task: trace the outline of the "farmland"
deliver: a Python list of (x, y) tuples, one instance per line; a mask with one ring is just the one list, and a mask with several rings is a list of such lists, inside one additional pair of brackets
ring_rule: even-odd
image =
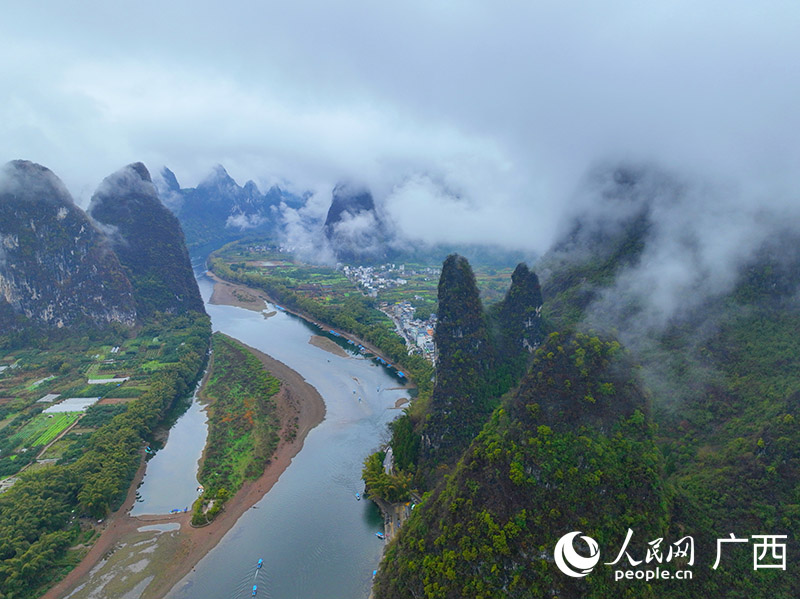
[[(293, 255), (276, 247), (241, 241), (229, 244), (213, 254), (234, 272), (241, 275), (255, 274), (281, 284), (303, 296), (325, 305), (340, 305), (354, 294), (368, 294), (370, 290), (363, 278), (346, 272), (368, 272), (371, 279), (383, 281), (373, 285), (375, 302), (391, 304), (408, 301), (425, 316), (435, 311), (437, 302), (437, 291), (441, 263), (394, 263), (375, 266), (352, 266), (348, 268), (335, 268), (330, 266), (307, 264), (295, 259)], [(513, 266), (501, 267), (476, 264), (473, 268), (483, 303), (488, 305), (501, 300), (509, 287)], [(405, 281), (400, 284), (394, 283), (399, 280)]]
[(10, 441), (18, 447), (33, 448), (46, 445), (56, 438), (60, 433), (76, 421), (82, 416), (83, 412), (63, 412), (51, 415), (45, 414), (38, 414), (32, 419), (14, 435), (10, 436)]
[[(43, 410), (70, 398), (107, 398), (115, 403), (133, 401), (148, 392), (155, 376), (177, 363), (186, 349), (191, 329), (167, 328), (154, 322), (141, 328), (135, 336), (128, 332), (105, 331), (94, 339), (73, 337), (13, 351), (0, 349), (0, 379), (0, 480), (17, 473), (35, 460), (40, 450), (84, 414), (78, 412), (43, 414)], [(92, 417), (83, 419), (79, 429), (74, 429), (59, 442), (59, 456), (64, 455), (68, 461), (75, 459), (91, 434), (110, 419), (97, 417), (99, 406), (88, 410)], [(89, 380), (107, 380), (129, 377), (127, 381), (90, 384)]]

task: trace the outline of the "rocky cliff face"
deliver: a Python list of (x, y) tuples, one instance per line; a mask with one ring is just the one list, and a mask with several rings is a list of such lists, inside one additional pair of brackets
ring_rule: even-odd
[(139, 162), (125, 167), (105, 179), (94, 194), (88, 211), (90, 215), (108, 235), (114, 250), (133, 284), (136, 303), (139, 314), (144, 317), (158, 311), (175, 313), (186, 310), (203, 311), (203, 304), (192, 270), (182, 231), (177, 219), (161, 202), (146, 167)]
[(107, 239), (75, 204), (62, 182), (47, 168), (31, 162), (19, 160), (6, 164), (0, 173), (0, 313), (0, 327), (9, 330), (18, 327), (25, 321), (60, 327), (83, 322), (102, 324), (116, 322), (131, 325), (137, 320), (132, 287)]

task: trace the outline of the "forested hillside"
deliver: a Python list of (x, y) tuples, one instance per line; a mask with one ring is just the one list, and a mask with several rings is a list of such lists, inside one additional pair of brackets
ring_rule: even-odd
[(178, 399), (190, 392), (202, 372), (210, 334), (208, 317), (196, 311), (184, 315), (152, 323), (163, 337), (174, 336), (180, 349), (175, 362), (167, 364), (149, 377), (146, 391), (111, 421), (79, 439), (76, 451), (66, 452), (58, 464), (26, 471), (10, 489), (0, 495), (0, 587), (3, 597), (10, 599), (33, 598), (49, 582), (57, 579), (76, 562), (69, 555), (80, 555), (69, 548), (87, 540), (91, 520), (102, 519), (124, 499), (132, 478), (143, 458), (143, 450), (155, 428)]
[(451, 466), (478, 432), (493, 407), (492, 400), (495, 391), (492, 374), (495, 358), (486, 321), (472, 269), (465, 258), (452, 254), (444, 262), (439, 283), (438, 296), (438, 318), (434, 338), (438, 350), (437, 377), (429, 407), (428, 418), (421, 430), (422, 443), (421, 460), (429, 470), (440, 464)]
[(662, 461), (653, 441), (653, 428), (643, 394), (634, 381), (630, 359), (617, 344), (584, 335), (564, 336), (554, 333), (536, 354), (530, 370), (517, 391), (494, 414), (462, 458), (452, 474), (417, 507), (395, 545), (390, 546), (376, 582), (376, 596), (396, 598), (415, 597), (448, 598), (563, 597), (626, 597), (625, 587), (599, 577), (572, 579), (559, 572), (549, 555), (559, 536), (577, 528), (603, 545), (622, 541), (629, 526), (649, 539), (662, 535), (667, 523), (667, 504), (661, 478)]
[(0, 171), (0, 335), (25, 329), (55, 329), (72, 326), (97, 327), (117, 323), (127, 326), (134, 323), (136, 314), (131, 285), (106, 237), (74, 203), (71, 196), (59, 178), (47, 168), (28, 161), (18, 160), (5, 164)]
[[(790, 597), (800, 582), (790, 557), (797, 554), (800, 524), (800, 433), (796, 424), (800, 405), (800, 302), (800, 254), (797, 234), (779, 220), (764, 219), (762, 238), (746, 241), (754, 247), (719, 273), (707, 272), (704, 242), (688, 232), (681, 238), (663, 237), (665, 212), (681, 205), (687, 189), (644, 171), (614, 173), (603, 192), (611, 213), (583, 214), (536, 268), (542, 276), (542, 326), (553, 334), (536, 356), (519, 388), (501, 401), (501, 384), (487, 402), (501, 404), (478, 428), (482, 428), (452, 469), (439, 468), (431, 478), (414, 478), (418, 492), (429, 491), (391, 546), (377, 579), (376, 597), (593, 597), (598, 596), (723, 597)], [(696, 547), (691, 580), (612, 581), (612, 568), (598, 569), (576, 582), (555, 568), (555, 542), (573, 530), (594, 538), (606, 554), (620, 550), (629, 525), (639, 543), (660, 538), (666, 543), (690, 535)], [(412, 408), (393, 428), (392, 447), (403, 447), (437, 417), (434, 404)], [(778, 541), (774, 554), (756, 551), (757, 534)], [(717, 569), (718, 539), (743, 539), (737, 551), (723, 545)], [(498, 326), (501, 349), (518, 334)], [(457, 405), (470, 406), (472, 392), (461, 388)], [(755, 567), (755, 559), (770, 560), (774, 567)], [(583, 474), (589, 464), (596, 464), (595, 478)], [(783, 546), (787, 557), (784, 569), (779, 556)], [(495, 305), (489, 315), (503, 314), (503, 308)], [(645, 556), (641, 545), (630, 553)]]
[[(391, 425), (391, 445), (394, 457), (394, 471), (391, 476), (381, 473), (374, 456), (366, 462), (365, 478), (369, 492), (391, 500), (407, 499), (408, 493), (397, 493), (397, 481), (412, 480), (418, 489), (432, 489), (454, 465), (484, 425), (488, 417), (499, 404), (501, 396), (518, 383), (531, 359), (532, 352), (542, 342), (541, 297), (537, 276), (521, 263), (513, 272), (511, 284), (503, 300), (486, 312), (481, 302), (471, 266), (464, 257), (453, 253), (444, 261), (438, 288), (438, 318), (435, 333), (438, 355), (435, 384), (430, 401), (417, 401)], [(384, 496), (380, 488), (390, 488), (392, 497)]]

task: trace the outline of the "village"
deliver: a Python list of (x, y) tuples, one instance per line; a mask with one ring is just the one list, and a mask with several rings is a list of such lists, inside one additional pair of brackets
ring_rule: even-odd
[[(397, 333), (404, 339), (409, 350), (409, 354), (418, 353), (434, 364), (436, 360), (436, 351), (433, 337), (437, 316), (432, 312), (424, 318), (415, 318), (416, 309), (410, 300), (391, 301), (387, 298), (378, 304), (379, 309), (391, 319), (395, 325)], [(428, 266), (421, 269), (406, 269), (406, 265), (388, 263), (377, 267), (367, 266), (343, 266), (343, 271), (346, 277), (357, 285), (369, 297), (383, 299), (387, 291), (408, 285), (410, 276), (416, 278), (422, 276), (425, 281), (438, 280), (439, 270)], [(415, 293), (414, 300), (423, 301), (424, 297)]]

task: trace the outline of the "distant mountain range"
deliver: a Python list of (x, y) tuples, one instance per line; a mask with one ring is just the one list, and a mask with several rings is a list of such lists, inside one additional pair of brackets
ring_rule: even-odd
[(182, 188), (171, 170), (164, 168), (154, 179), (162, 201), (178, 218), (186, 236), (187, 245), (192, 252), (200, 248), (211, 250), (227, 242), (249, 236), (268, 238), (292, 248), (299, 258), (310, 262), (327, 263), (373, 264), (388, 261), (401, 261), (437, 263), (453, 252), (458, 252), (473, 263), (510, 266), (535, 256), (486, 244), (427, 244), (405, 238), (390, 219), (368, 188), (356, 182), (340, 182), (330, 191), (330, 202), (325, 213), (317, 213), (309, 207), (310, 192), (295, 194), (275, 185), (263, 194), (252, 180), (240, 186), (222, 166), (217, 166), (196, 188)]
[(308, 196), (301, 197), (275, 186), (262, 194), (253, 180), (246, 182), (244, 186), (239, 186), (220, 164), (196, 188), (181, 188), (174, 173), (165, 166), (155, 180), (162, 201), (178, 218), (186, 236), (187, 246), (191, 249), (206, 245), (220, 245), (249, 233), (274, 234), (281, 226), (281, 205), (294, 209), (301, 208)]

